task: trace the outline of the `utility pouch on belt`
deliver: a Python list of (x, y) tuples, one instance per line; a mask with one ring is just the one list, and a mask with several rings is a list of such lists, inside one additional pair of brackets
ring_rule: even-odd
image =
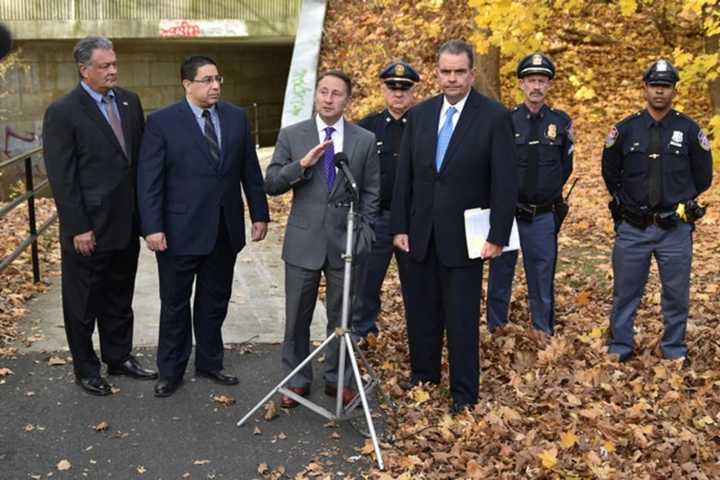
[(564, 198), (560, 198), (555, 201), (553, 210), (555, 217), (556, 224), (555, 227), (555, 233), (558, 233), (569, 211), (569, 205)]
[(610, 211), (614, 224), (616, 225), (623, 219), (622, 210), (620, 204), (614, 196), (613, 199), (608, 203), (608, 207)]
[(690, 200), (683, 203), (679, 203), (675, 212), (681, 221), (688, 223), (693, 223), (701, 218), (705, 215), (706, 211), (706, 207), (700, 204), (694, 200)]

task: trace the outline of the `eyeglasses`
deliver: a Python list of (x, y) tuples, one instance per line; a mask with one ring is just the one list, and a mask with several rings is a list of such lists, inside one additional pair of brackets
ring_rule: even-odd
[(191, 82), (196, 83), (200, 83), (206, 85), (210, 85), (213, 81), (217, 81), (218, 84), (222, 85), (224, 80), (223, 76), (219, 75), (215, 76), (207, 76), (197, 80), (191, 80)]

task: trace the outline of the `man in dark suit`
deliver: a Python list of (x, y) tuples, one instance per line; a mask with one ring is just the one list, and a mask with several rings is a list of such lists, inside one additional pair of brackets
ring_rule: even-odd
[[(510, 112), (501, 105), (479, 94), (472, 87), (474, 80), (472, 47), (464, 42), (452, 39), (439, 48), (437, 75), (443, 94), (427, 100), (411, 109), (402, 142), (393, 198), (392, 225), (395, 246), (411, 254), (406, 277), (406, 310), (411, 366), (411, 386), (422, 382), (439, 383), (441, 378), (441, 357), (444, 329), (447, 333), (450, 370), (450, 383), (454, 412), (477, 403), (479, 384), (479, 334), (480, 298), (483, 260), (500, 255), (509, 238), (517, 195), (516, 167)], [(491, 209), (489, 234), (479, 259), (469, 259), (464, 224), (464, 211), (479, 207)]]
[[(329, 337), (340, 324), (344, 273), (343, 255), (346, 243), (346, 222), (351, 196), (345, 187), (346, 181), (342, 171), (337, 171), (333, 163), (334, 153), (343, 152), (347, 155), (349, 168), (358, 185), (359, 197), (354, 259), (360, 262), (370, 249), (373, 237), (372, 227), (379, 208), (380, 172), (374, 135), (362, 128), (345, 121), (343, 114), (352, 97), (351, 79), (341, 71), (331, 70), (319, 76), (315, 93), (315, 117), (284, 128), (280, 131), (272, 160), (266, 172), (265, 187), (269, 195), (278, 195), (293, 190), (292, 208), (288, 219), (282, 255), (285, 262), (286, 324), (282, 355), (284, 374), (290, 374), (310, 352), (310, 327), (322, 272), (325, 276), (327, 288), (326, 308), (328, 321), (326, 332)], [(338, 369), (338, 342), (334, 339), (329, 348), (325, 374), (325, 394), (332, 396), (337, 395)], [(289, 389), (302, 396), (308, 396), (313, 377), (312, 368), (309, 364), (289, 382)], [(344, 387), (341, 393), (344, 403), (350, 402), (355, 394), (349, 387)], [(283, 395), (281, 406), (288, 408), (298, 406), (293, 399)], [(349, 361), (345, 378), (350, 380)]]
[[(158, 352), (157, 356), (160, 378), (155, 387), (156, 397), (170, 397), (181, 383), (192, 348), (192, 333), (194, 329), (196, 346), (195, 364), (196, 374), (225, 385), (238, 384), (238, 377), (223, 373), (223, 346), (221, 328), (227, 312), (236, 257), (245, 244), (243, 188), (249, 205), (252, 222), (251, 237), (254, 242), (265, 238), (269, 218), (268, 207), (263, 188), (263, 181), (246, 112), (234, 105), (220, 101), (222, 78), (214, 61), (206, 56), (190, 56), (181, 66), (181, 79), (186, 95), (185, 99), (149, 115), (138, 167), (138, 199), (142, 229), (149, 249), (156, 252), (160, 281), (161, 311)], [(194, 282), (195, 292), (192, 315), (189, 304)]]
[(143, 110), (139, 98), (133, 92), (117, 87), (117, 65), (112, 43), (107, 38), (88, 37), (78, 41), (73, 53), (79, 68), (80, 84), (71, 92), (49, 106), (44, 117), (43, 136), (46, 166), (60, 221), (63, 316), (77, 383), (89, 393), (102, 396), (111, 394), (111, 387), (100, 374), (100, 362), (93, 348), (92, 337), (97, 319), (102, 359), (108, 366), (108, 374), (122, 374), (141, 379), (156, 378), (156, 373), (143, 368), (131, 354), (133, 327), (132, 301), (139, 249), (139, 231), (137, 223), (135, 185), (137, 160), (144, 124)]

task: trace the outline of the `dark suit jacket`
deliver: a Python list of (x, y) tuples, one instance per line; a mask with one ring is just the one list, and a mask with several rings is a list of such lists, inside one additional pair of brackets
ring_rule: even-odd
[(121, 88), (114, 88), (129, 158), (125, 155), (109, 123), (88, 93), (79, 85), (75, 89), (49, 106), (44, 116), (43, 129), (44, 158), (60, 221), (61, 245), (66, 249), (73, 250), (72, 237), (91, 230), (95, 232), (98, 252), (125, 248), (133, 234), (138, 235), (136, 212), (136, 166), (144, 125), (143, 110), (137, 94)]
[(234, 251), (239, 252), (245, 244), (244, 209), (241, 184), (249, 204), (252, 222), (269, 221), (268, 206), (263, 187), (263, 181), (246, 112), (232, 104), (221, 102), (217, 104), (221, 135), (221, 162), (219, 170), (212, 166), (208, 144), (187, 102), (185, 98), (179, 102), (149, 114), (138, 163), (138, 200), (143, 235), (164, 232), (168, 243), (168, 253), (175, 255), (207, 255), (214, 249), (218, 233), (220, 213), (222, 207), (228, 233)]
[(440, 171), (436, 172), (435, 159), (439, 118), (443, 100), (442, 95), (426, 100), (410, 110), (402, 142), (393, 198), (392, 219), (393, 234), (409, 234), (411, 258), (421, 262), (426, 256), (432, 234), (439, 259), (447, 267), (462, 267), (470, 264), (465, 237), (464, 210), (479, 207), (491, 209), (491, 226), (488, 241), (496, 244), (507, 245), (516, 207), (517, 191), (516, 161), (510, 113), (504, 106), (471, 90), (454, 131)]

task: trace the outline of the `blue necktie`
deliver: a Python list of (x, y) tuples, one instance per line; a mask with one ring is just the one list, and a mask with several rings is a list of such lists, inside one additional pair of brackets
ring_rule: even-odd
[(457, 111), (454, 106), (450, 106), (446, 112), (446, 119), (438, 135), (436, 153), (436, 169), (439, 173), (453, 132), (453, 124), (452, 120), (454, 115)]
[[(334, 156), (334, 144), (331, 143), (324, 151), (324, 170), (326, 175), (328, 192), (332, 191), (333, 186), (336, 174), (335, 167), (333, 162)], [(326, 127), (324, 130), (326, 134), (324, 141), (331, 140), (332, 138), (332, 133), (336, 130), (332, 127)]]

